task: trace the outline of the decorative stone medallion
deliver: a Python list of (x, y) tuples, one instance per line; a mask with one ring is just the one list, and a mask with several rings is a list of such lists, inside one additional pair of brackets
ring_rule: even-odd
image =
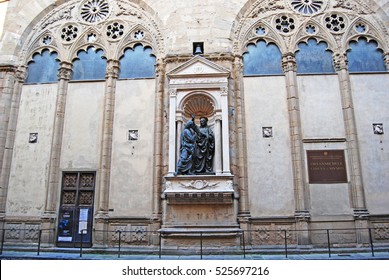
[(296, 11), (301, 14), (309, 16), (316, 14), (324, 10), (327, 5), (327, 1), (325, 0), (290, 0), (286, 2), (288, 2), (292, 9)]
[(95, 23), (100, 22), (104, 20), (108, 17), (110, 10), (109, 3), (105, 0), (86, 0), (81, 4), (80, 13), (81, 16), (84, 21), (91, 23)]

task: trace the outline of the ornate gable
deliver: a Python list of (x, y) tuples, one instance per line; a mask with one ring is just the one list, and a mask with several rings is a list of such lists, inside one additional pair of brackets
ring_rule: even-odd
[(228, 77), (230, 73), (228, 69), (216, 64), (201, 56), (195, 56), (195, 57), (181, 65), (172, 70), (168, 75), (169, 79), (180, 78), (188, 78), (192, 76), (205, 76), (209, 77), (216, 76), (218, 77), (223, 76)]

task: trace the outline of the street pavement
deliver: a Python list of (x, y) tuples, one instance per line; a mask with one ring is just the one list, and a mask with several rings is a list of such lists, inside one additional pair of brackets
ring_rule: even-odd
[(267, 250), (252, 252), (224, 253), (219, 252), (216, 254), (208, 251), (203, 253), (197, 251), (193, 254), (188, 254), (183, 251), (170, 251), (167, 253), (155, 251), (149, 251), (140, 252), (140, 250), (132, 252), (125, 248), (123, 251), (113, 250), (73, 249), (54, 249), (44, 249), (39, 252), (30, 248), (24, 249), (7, 249), (5, 248), (0, 256), (0, 260), (31, 260), (35, 259), (39, 260), (160, 260), (231, 260), (328, 260), (389, 260), (389, 248), (383, 248), (373, 251), (367, 249), (350, 251), (340, 248), (329, 251), (321, 250), (315, 250), (300, 252), (288, 252)]

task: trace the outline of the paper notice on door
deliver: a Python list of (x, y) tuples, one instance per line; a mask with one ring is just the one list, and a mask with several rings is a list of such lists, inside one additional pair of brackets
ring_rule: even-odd
[(80, 209), (79, 216), (79, 224), (78, 233), (81, 234), (81, 233), (86, 234), (87, 232), (87, 228), (88, 214), (88, 210), (90, 209)]

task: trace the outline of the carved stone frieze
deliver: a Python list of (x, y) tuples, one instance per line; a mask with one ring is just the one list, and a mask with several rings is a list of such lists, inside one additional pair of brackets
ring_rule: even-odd
[(256, 4), (256, 6), (250, 14), (249, 17), (253, 18), (258, 17), (258, 15), (271, 11), (277, 11), (275, 10), (285, 9), (284, 1), (282, 0), (276, 0), (274, 1), (270, 0), (267, 0), (263, 1), (258, 1)]
[(56, 23), (57, 22), (64, 20), (67, 21), (71, 21), (73, 18), (72, 12), (75, 7), (75, 5), (74, 4), (67, 7), (64, 7), (54, 14), (54, 15), (50, 13), (49, 15), (42, 20), (44, 22), (40, 25), (40, 29), (44, 29), (48, 26)]
[(374, 238), (378, 240), (389, 240), (389, 225), (384, 223), (375, 223), (374, 226)]
[(116, 16), (123, 16), (121, 15), (130, 16), (134, 16), (140, 19), (141, 17), (142, 19), (142, 14), (137, 8), (126, 1), (124, 1), (120, 0), (122, 1), (117, 1), (117, 6), (118, 4), (119, 9), (116, 13)]
[[(176, 178), (168, 178), (165, 184), (165, 192), (178, 192), (209, 191), (233, 192), (234, 191), (233, 187), (232, 180), (228, 180), (219, 178), (209, 178), (205, 179), (204, 176), (181, 176)], [(196, 177), (201, 177), (197, 179)]]
[(18, 223), (17, 224), (13, 224), (9, 223), (10, 224), (7, 224), (5, 232), (5, 240), (18, 240), (21, 238), (22, 234), (22, 224)]
[(336, 5), (335, 3), (334, 8), (341, 8), (349, 10), (355, 12), (359, 14), (370, 14), (374, 12), (365, 4), (359, 3), (357, 2), (359, 1), (346, 0), (336, 0)]
[(148, 227), (147, 225), (127, 224), (122, 223), (120, 224), (112, 224), (110, 228), (110, 232), (111, 234), (110, 238), (111, 242), (118, 243), (120, 238), (120, 242), (129, 244), (136, 243), (136, 244), (141, 243), (148, 243), (149, 241), (149, 232)]
[(25, 226), (24, 235), (24, 239), (27, 240), (34, 241), (38, 240), (39, 236), (40, 225), (36, 224), (26, 224)]
[(285, 237), (288, 244), (295, 244), (297, 239), (295, 234), (293, 225), (287, 225), (279, 224), (271, 223), (273, 224), (261, 225), (253, 225), (253, 231), (251, 231), (251, 246), (258, 246), (263, 244), (272, 245), (281, 245), (285, 244)]
[(183, 182), (179, 182), (180, 185), (184, 188), (193, 190), (193, 189), (197, 190), (208, 189), (212, 189), (218, 186), (219, 184), (219, 182), (217, 182), (211, 183), (206, 180), (193, 180), (188, 183)]
[(190, 84), (212, 84), (221, 83), (225, 82), (225, 78), (183, 78), (181, 79), (175, 79), (170, 82), (171, 85)]

